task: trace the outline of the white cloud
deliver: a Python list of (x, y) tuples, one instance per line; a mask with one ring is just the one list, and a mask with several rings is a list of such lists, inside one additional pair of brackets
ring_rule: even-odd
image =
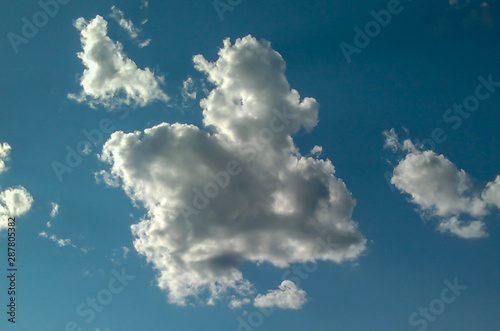
[(260, 294), (255, 298), (254, 302), (254, 306), (264, 308), (268, 308), (270, 307), (284, 309), (292, 309), (296, 310), (301, 308), (307, 301), (306, 297), (307, 295), (305, 291), (297, 287), (295, 283), (289, 280), (286, 280), (281, 283), (278, 290), (273, 290), (264, 295)]
[(194, 86), (194, 82), (192, 78), (190, 77), (189, 77), (184, 81), (183, 82), (183, 87), (181, 92), (182, 94), (183, 100), (186, 101), (189, 99), (196, 99), (197, 95), (197, 93)]
[(232, 299), (228, 305), (229, 308), (234, 309), (240, 308), (244, 305), (250, 304), (251, 300), (247, 298), (242, 298), (244, 299)]
[(89, 22), (81, 18), (77, 19), (74, 25), (81, 33), (81, 40), (83, 51), (77, 54), (86, 68), (79, 82), (83, 89), (79, 95), (70, 94), (69, 97), (79, 102), (87, 102), (93, 107), (98, 104), (111, 108), (125, 104), (143, 106), (155, 101), (168, 101), (168, 96), (160, 89), (160, 84), (164, 82), (164, 77), (155, 77), (149, 68), (139, 69), (136, 64), (124, 54), (122, 43), (112, 41), (107, 35), (107, 22), (99, 15)]
[(441, 232), (449, 232), (458, 236), (465, 239), (482, 238), (487, 237), (488, 235), (485, 230), (485, 224), (480, 221), (473, 221), (466, 224), (455, 217), (451, 217), (450, 219), (441, 221), (438, 226), (438, 230)]
[(49, 236), (45, 231), (43, 231), (38, 234), (39, 237), (46, 238), (54, 242), (60, 247), (70, 246), (74, 248), (76, 248), (76, 247), (71, 241), (71, 239), (65, 239), (59, 238), (54, 235), (53, 234)]
[(24, 214), (30, 210), (33, 202), (33, 198), (25, 188), (21, 186), (16, 187), (18, 188), (9, 188), (1, 192), (0, 193), (0, 216), (1, 220), (0, 225), (0, 231), (4, 229), (8, 228), (7, 223), (8, 217), (16, 217)]
[(313, 156), (318, 157), (322, 154), (323, 150), (323, 148), (321, 146), (315, 145), (311, 150), (310, 152)]
[(136, 27), (131, 20), (125, 19), (124, 14), (122, 11), (114, 6), (111, 6), (111, 12), (110, 17), (116, 20), (116, 21), (120, 26), (122, 28), (127, 32), (131, 39), (138, 43), (139, 47), (142, 48), (148, 46), (151, 40), (152, 39), (148, 39), (143, 41), (139, 40), (139, 35), (142, 30)]
[(50, 213), (51, 217), (53, 218), (58, 214), (59, 210), (59, 205), (57, 203), (53, 202), (51, 202), (52, 209)]
[(388, 131), (386, 131), (382, 132), (386, 139), (385, 138), (384, 148), (390, 148), (395, 153), (398, 149), (402, 149), (402, 145), (399, 143), (399, 139), (394, 129), (393, 128)]
[(122, 247), (123, 253), (123, 258), (126, 259), (130, 251), (130, 249), (128, 247), (124, 246)]
[(0, 143), (0, 173), (2, 173), (8, 170), (8, 169), (6, 166), (5, 162), (9, 160), (9, 156), (11, 148), (11, 147), (8, 143), (4, 142), (6, 143)]
[(395, 168), (391, 181), (396, 187), (405, 192), (410, 194), (414, 203), (418, 204), (421, 208), (432, 216), (440, 216), (444, 217), (466, 213), (474, 217), (485, 216), (487, 213), (486, 205), (478, 195), (474, 193), (469, 176), (462, 170), (458, 170), (455, 165), (442, 155), (437, 155), (434, 151), (410, 152)]
[[(496, 187), (495, 183), (489, 183), (486, 190), (482, 193), (473, 187), (471, 178), (464, 170), (460, 170), (443, 155), (439, 155), (432, 151), (422, 151), (408, 139), (401, 145), (393, 129), (384, 133), (386, 140), (385, 147), (390, 148), (394, 151), (404, 150), (406, 155), (395, 167), (391, 181), (401, 192), (409, 194), (413, 203), (419, 206), (421, 214), (424, 218), (435, 218), (439, 221), (438, 230), (442, 232), (449, 232), (463, 238), (479, 238), (487, 236), (482, 218), (490, 213), (488, 204), (493, 204), (497, 201), (495, 197)], [(457, 219), (461, 216), (467, 216), (475, 219), (468, 222)]]
[[(364, 251), (366, 241), (351, 218), (355, 202), (343, 181), (335, 176), (335, 169), (330, 161), (301, 156), (291, 136), (302, 128), (310, 130), (317, 124), (318, 103), (312, 98), (301, 99), (298, 92), (290, 88), (285, 76), (285, 63), (280, 54), (273, 50), (267, 42), (261, 43), (250, 36), (237, 40), (233, 46), (227, 39), (216, 63), (209, 63), (200, 55), (194, 57), (195, 67), (204, 72), (215, 86), (206, 99), (202, 100), (204, 122), (214, 133), (203, 131), (193, 125), (164, 123), (141, 132), (125, 133), (120, 131), (113, 133), (102, 149), (101, 159), (111, 165), (110, 177), (115, 178), (134, 203), (141, 203), (147, 210), (147, 215), (131, 229), (136, 238), (133, 247), (158, 269), (158, 286), (167, 291), (172, 303), (184, 305), (190, 298), (209, 304), (226, 293), (244, 297), (253, 292), (253, 287), (238, 268), (244, 260), (255, 263), (266, 262), (282, 269), (292, 263), (319, 260), (340, 262), (357, 258)], [(318, 251), (317, 238), (329, 236), (334, 245)]]
[(111, 187), (119, 187), (119, 181), (116, 177), (112, 176), (107, 172), (103, 170), (100, 171), (96, 172), (95, 171), (94, 176), (97, 184), (99, 184), (102, 182)]
[(500, 176), (497, 176), (494, 182), (489, 182), (486, 187), (486, 188), (482, 194), (482, 198), (490, 205), (493, 205), (500, 209)]

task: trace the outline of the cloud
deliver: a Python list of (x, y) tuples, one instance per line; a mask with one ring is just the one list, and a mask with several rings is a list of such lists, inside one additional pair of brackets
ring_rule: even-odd
[(240, 308), (244, 305), (246, 305), (250, 303), (251, 301), (250, 299), (246, 298), (242, 299), (232, 299), (229, 304), (228, 307), (232, 309), (235, 309)]
[(51, 217), (53, 218), (58, 214), (59, 210), (59, 205), (57, 203), (53, 202), (51, 202), (52, 209), (50, 213)]
[(450, 7), (451, 6), (455, 8), (459, 8), (464, 7), (469, 5), (470, 1), (471, 0), (449, 0)]
[(139, 69), (136, 64), (124, 54), (121, 43), (112, 41), (107, 35), (107, 22), (99, 15), (89, 22), (82, 18), (77, 19), (74, 25), (80, 31), (83, 51), (77, 54), (86, 68), (79, 83), (83, 89), (79, 95), (69, 94), (68, 97), (79, 102), (88, 102), (90, 106), (94, 107), (98, 104), (111, 108), (122, 105), (135, 105), (143, 107), (154, 101), (168, 102), (169, 98), (160, 88), (160, 84), (164, 83), (164, 77), (155, 77), (149, 68)]
[[(302, 129), (312, 130), (317, 123), (319, 105), (314, 98), (301, 98), (296, 90), (291, 89), (284, 73), (286, 64), (280, 54), (273, 50), (268, 42), (259, 42), (250, 35), (231, 44), (229, 39), (225, 40), (217, 61), (211, 64), (200, 55), (194, 57), (195, 67), (206, 74), (215, 87), (201, 103), (203, 110), (203, 121), (212, 134), (193, 125), (164, 123), (148, 129), (131, 133), (115, 132), (105, 144), (99, 158), (110, 165), (109, 177), (116, 179), (133, 202), (143, 204), (148, 214), (131, 228), (135, 237), (134, 246), (157, 270), (159, 287), (168, 292), (169, 301), (182, 306), (191, 301), (210, 303), (226, 294), (244, 298), (254, 292), (253, 287), (238, 268), (242, 262), (260, 263), (266, 262), (280, 268), (288, 267), (290, 263), (320, 260), (340, 262), (355, 259), (364, 251), (366, 241), (351, 218), (355, 202), (343, 181), (335, 176), (335, 169), (330, 160), (301, 156), (291, 136)], [(317, 238), (329, 236), (334, 245), (318, 251)]]
[(489, 205), (493, 205), (500, 209), (500, 176), (497, 176), (494, 182), (489, 182), (487, 185), (485, 190), (483, 191), (482, 196), (483, 200), (489, 204)]
[(7, 143), (0, 143), (0, 174), (8, 170), (8, 169), (6, 166), (5, 162), (9, 160), (9, 156), (11, 148), (11, 146)]
[(76, 247), (71, 241), (71, 239), (65, 239), (59, 238), (54, 235), (50, 235), (50, 236), (45, 232), (43, 231), (38, 234), (39, 237), (46, 238), (54, 242), (60, 247), (70, 246), (74, 248), (76, 248)]
[(318, 157), (322, 154), (323, 150), (324, 149), (320, 146), (316, 145), (311, 149), (310, 153), (316, 157)]
[(457, 217), (451, 217), (450, 219), (441, 221), (438, 226), (438, 230), (443, 233), (445, 232), (449, 232), (458, 236), (462, 238), (468, 239), (479, 238), (487, 237), (488, 235), (485, 230), (485, 224), (480, 221), (473, 221), (466, 224), (463, 222), (458, 220)]
[(123, 258), (126, 259), (130, 251), (130, 249), (128, 247), (124, 246), (122, 247), (123, 253)]
[(1, 192), (0, 193), (0, 216), (1, 220), (0, 225), (0, 231), (8, 228), (7, 221), (9, 217), (15, 217), (20, 216), (24, 214), (30, 210), (33, 202), (33, 198), (25, 188), (21, 186), (16, 187), (18, 188), (9, 188)]
[(254, 306), (262, 308), (268, 308), (270, 307), (284, 309), (292, 309), (296, 310), (302, 308), (303, 304), (305, 304), (307, 300), (306, 297), (307, 295), (305, 291), (297, 287), (295, 283), (289, 280), (286, 280), (281, 283), (278, 290), (273, 290), (264, 295), (260, 294), (255, 298), (254, 302)]
[(111, 6), (111, 12), (110, 17), (116, 20), (116, 21), (120, 26), (122, 28), (127, 32), (129, 36), (133, 41), (137, 42), (139, 47), (142, 48), (148, 46), (151, 40), (152, 39), (142, 40), (144, 41), (139, 40), (139, 35), (142, 31), (141, 29), (136, 27), (131, 20), (126, 20), (122, 11), (114, 6)]
[[(443, 155), (439, 155), (432, 151), (421, 151), (419, 146), (415, 146), (409, 139), (400, 144), (395, 131), (392, 129), (383, 133), (386, 137), (385, 147), (390, 148), (394, 151), (401, 150), (406, 152), (406, 156), (395, 166), (391, 182), (402, 192), (410, 195), (410, 201), (418, 206), (423, 218), (435, 218), (439, 221), (438, 230), (442, 232), (448, 232), (463, 238), (479, 238), (487, 236), (482, 218), (490, 213), (490, 205), (495, 205), (498, 200), (497, 194), (498, 183), (488, 183), (485, 191), (481, 192), (474, 188), (470, 177), (464, 170), (460, 170)], [(468, 222), (457, 220), (461, 215), (476, 219)]]
[[(15, 217), (23, 215), (30, 210), (33, 202), (33, 198), (25, 188), (21, 186), (14, 188), (8, 188), (4, 191), (0, 191), (0, 231), (8, 228), (8, 221), (9, 217)], [(10, 144), (6, 143), (0, 143), (0, 173), (7, 171), (5, 161), (8, 161), (11, 148)]]
[(186, 101), (189, 99), (196, 99), (197, 95), (197, 93), (194, 87), (194, 82), (192, 78), (190, 77), (188, 77), (184, 82), (183, 80), (182, 96), (184, 101)]

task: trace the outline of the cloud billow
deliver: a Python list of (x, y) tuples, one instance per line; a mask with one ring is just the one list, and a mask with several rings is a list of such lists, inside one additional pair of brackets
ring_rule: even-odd
[[(335, 176), (335, 169), (330, 160), (302, 156), (291, 137), (301, 129), (312, 130), (318, 122), (318, 102), (312, 98), (301, 99), (299, 93), (291, 88), (284, 74), (286, 64), (280, 54), (273, 50), (268, 42), (260, 42), (250, 36), (236, 40), (234, 46), (227, 38), (216, 62), (208, 62), (201, 54), (194, 57), (195, 67), (205, 74), (214, 87), (207, 97), (201, 101), (204, 124), (210, 132), (189, 124), (164, 123), (148, 129), (131, 133), (115, 132), (105, 144), (100, 157), (110, 165), (108, 176), (116, 181), (134, 202), (140, 202), (148, 212), (141, 221), (131, 227), (136, 238), (133, 246), (158, 270), (158, 286), (168, 292), (169, 299), (173, 304), (184, 305), (192, 300), (210, 304), (228, 292), (243, 298), (254, 294), (253, 286), (238, 269), (243, 261), (258, 263), (266, 262), (283, 269), (292, 263), (319, 260), (340, 262), (355, 259), (364, 251), (366, 240), (351, 217), (355, 202), (343, 181)], [(318, 252), (317, 239), (328, 235), (335, 244)]]

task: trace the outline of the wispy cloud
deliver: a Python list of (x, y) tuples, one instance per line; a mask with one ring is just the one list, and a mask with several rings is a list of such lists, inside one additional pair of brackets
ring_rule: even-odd
[(74, 248), (76, 248), (76, 247), (71, 241), (71, 239), (65, 239), (59, 238), (54, 235), (53, 234), (49, 236), (46, 232), (43, 231), (38, 234), (39, 237), (46, 238), (54, 242), (60, 247), (70, 246)]
[(53, 202), (51, 202), (52, 209), (50, 213), (51, 217), (53, 218), (58, 214), (59, 210), (59, 205), (57, 203)]
[(139, 39), (139, 35), (143, 30), (137, 27), (136, 27), (132, 21), (124, 17), (124, 13), (121, 10), (114, 6), (111, 6), (111, 12), (110, 17), (116, 20), (116, 21), (120, 26), (122, 28), (127, 32), (131, 39), (137, 43), (140, 48), (148, 46), (152, 39), (142, 40)]

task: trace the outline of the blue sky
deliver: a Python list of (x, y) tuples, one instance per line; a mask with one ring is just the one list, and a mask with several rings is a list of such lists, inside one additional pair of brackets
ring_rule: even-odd
[[(0, 322), (1, 330), (306, 330), (497, 330), (499, 312), (500, 162), (498, 125), (500, 121), (499, 6), (491, 1), (245, 1), (43, 1), (49, 14), (35, 1), (7, 1), (0, 15), (0, 92), (0, 219), (1, 273), (7, 275), (7, 218), (16, 215), (16, 326), (9, 322), (5, 307)], [(0, 300), (3, 307), (9, 302), (7, 277), (0, 277)]]

